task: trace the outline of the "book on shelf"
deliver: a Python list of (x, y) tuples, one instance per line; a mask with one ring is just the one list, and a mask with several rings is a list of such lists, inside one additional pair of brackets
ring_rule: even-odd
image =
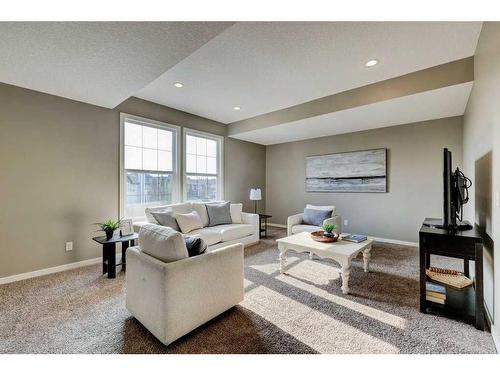
[(351, 235), (346, 235), (342, 237), (342, 240), (353, 242), (357, 243), (365, 241), (367, 238), (368, 237), (364, 235), (350, 234)]
[(446, 287), (442, 285), (426, 281), (426, 291), (434, 292), (442, 294), (446, 294)]
[(432, 302), (444, 305), (445, 304), (445, 300), (443, 299), (437, 298), (430, 296), (426, 295), (426, 300)]
[(428, 291), (426, 292), (426, 296), (427, 296), (444, 300), (446, 300), (446, 294), (439, 293), (430, 291)]

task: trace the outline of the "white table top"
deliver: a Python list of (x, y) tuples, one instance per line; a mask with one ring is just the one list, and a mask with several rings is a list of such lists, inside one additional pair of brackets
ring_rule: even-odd
[[(344, 241), (340, 239), (336, 242), (330, 243), (324, 243), (313, 240), (309, 232), (303, 232), (296, 234), (276, 240), (277, 242), (292, 246), (298, 246), (302, 248), (309, 248), (322, 251), (330, 251), (342, 255), (349, 255), (356, 253), (365, 248), (373, 243), (373, 239), (368, 237), (365, 241), (358, 243)], [(347, 235), (347, 233), (342, 233), (342, 235)]]

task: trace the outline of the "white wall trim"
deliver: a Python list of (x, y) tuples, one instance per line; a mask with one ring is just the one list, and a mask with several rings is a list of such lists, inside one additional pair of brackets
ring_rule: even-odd
[(285, 228), (286, 230), (287, 226), (286, 225), (274, 223), (268, 223), (267, 225), (269, 226), (281, 228)]
[[(403, 241), (401, 240), (382, 238), (369, 236), (376, 241), (381, 242), (408, 246), (417, 247), (419, 246), (418, 242)], [(276, 227), (281, 228), (287, 228), (287, 226), (283, 224), (272, 223), (268, 223), (268, 226)]]
[(14, 282), (27, 279), (46, 275), (64, 271), (91, 265), (97, 264), (102, 262), (102, 257), (97, 257), (99, 258), (94, 258), (77, 262), (66, 264), (25, 273), (0, 278), (0, 285)]
[(491, 325), (491, 333), (497, 352), (497, 354), (500, 354), (500, 334), (497, 330), (497, 326), (495, 325)]

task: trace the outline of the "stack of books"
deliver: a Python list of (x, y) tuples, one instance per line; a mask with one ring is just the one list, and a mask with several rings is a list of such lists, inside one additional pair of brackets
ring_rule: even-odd
[(426, 282), (426, 300), (429, 301), (440, 304), (444, 305), (446, 300), (446, 290), (445, 286), (429, 282)]

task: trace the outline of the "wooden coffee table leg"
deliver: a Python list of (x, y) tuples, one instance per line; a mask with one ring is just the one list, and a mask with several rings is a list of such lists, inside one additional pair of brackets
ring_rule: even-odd
[(351, 264), (350, 260), (346, 260), (346, 261), (341, 262), (341, 272), (342, 284), (341, 289), (343, 294), (348, 294), (349, 292), (349, 285), (348, 285), (351, 268)]
[(364, 272), (367, 273), (369, 272), (369, 263), (371, 256), (371, 246), (363, 250)]

